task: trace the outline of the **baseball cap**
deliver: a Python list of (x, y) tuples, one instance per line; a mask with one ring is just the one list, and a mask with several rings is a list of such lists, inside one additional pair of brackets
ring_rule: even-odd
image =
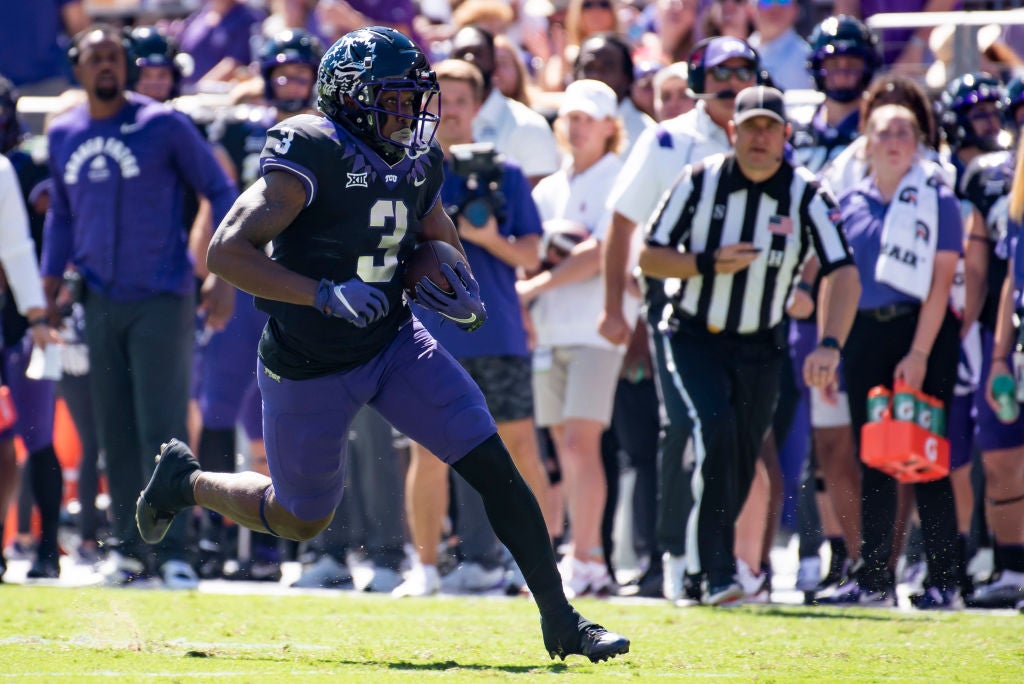
[(746, 88), (735, 97), (733, 122), (738, 125), (749, 119), (759, 116), (767, 116), (781, 123), (786, 124), (786, 114), (783, 94), (779, 90), (767, 86), (759, 85)]
[(581, 112), (597, 119), (609, 118), (617, 116), (618, 101), (615, 92), (605, 83), (591, 79), (581, 79), (569, 84), (563, 95), (558, 114), (562, 116), (575, 111)]
[(741, 39), (729, 36), (722, 36), (711, 39), (706, 49), (703, 62), (705, 68), (711, 68), (719, 65), (732, 58), (742, 58), (757, 66), (759, 60), (756, 53), (750, 45)]

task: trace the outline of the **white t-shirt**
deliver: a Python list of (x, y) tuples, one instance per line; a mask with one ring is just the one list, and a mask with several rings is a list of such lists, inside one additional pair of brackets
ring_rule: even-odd
[[(594, 238), (601, 239), (610, 219), (610, 213), (602, 201), (608, 194), (622, 166), (622, 161), (615, 155), (609, 153), (581, 174), (571, 176), (569, 164), (539, 183), (532, 193), (543, 222), (552, 219), (567, 219), (583, 224)], [(588, 280), (569, 284), (541, 294), (530, 309), (536, 331), (538, 345), (546, 347), (580, 345), (623, 350), (622, 346), (612, 345), (597, 332), (597, 321), (603, 309), (604, 297), (604, 278), (599, 274)], [(639, 300), (627, 293), (624, 303), (624, 310), (628, 320), (635, 320), (639, 309)]]
[(527, 178), (551, 175), (558, 169), (558, 151), (553, 132), (544, 117), (518, 101), (506, 97), (495, 87), (481, 107), (473, 123), (473, 133), (475, 142), (492, 142), (498, 151), (517, 163)]
[(695, 109), (646, 130), (637, 141), (608, 197), (607, 207), (643, 227), (651, 218), (665, 192), (670, 188), (685, 166), (709, 156), (730, 151), (731, 147), (726, 132), (711, 120), (707, 113), (703, 102), (698, 102)]
[(0, 155), (0, 259), (19, 312), (24, 315), (30, 308), (46, 306), (34, 243), (30, 233), (28, 217), (16, 171), (6, 156)]
[(646, 130), (655, 126), (655, 121), (649, 116), (638, 109), (627, 96), (619, 103), (618, 114), (622, 122), (627, 137), (621, 155), (623, 159), (627, 158), (635, 144)]

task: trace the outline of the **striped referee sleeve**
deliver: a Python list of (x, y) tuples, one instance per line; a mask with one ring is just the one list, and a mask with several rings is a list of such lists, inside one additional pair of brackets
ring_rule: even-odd
[(700, 178), (703, 165), (699, 163), (685, 166), (677, 179), (663, 195), (646, 229), (647, 243), (656, 246), (669, 246), (676, 247), (687, 242), (690, 233), (695, 206), (700, 196), (699, 188), (695, 193), (695, 174)]
[(808, 176), (801, 208), (801, 222), (809, 240), (821, 264), (821, 275), (826, 275), (844, 265), (853, 264), (852, 253), (846, 241), (842, 226), (839, 207), (829, 191), (822, 187), (808, 170), (798, 167), (797, 174)]

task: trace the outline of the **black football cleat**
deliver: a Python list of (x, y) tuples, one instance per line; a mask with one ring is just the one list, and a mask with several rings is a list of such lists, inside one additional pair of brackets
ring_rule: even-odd
[(571, 619), (561, 621), (561, 628), (557, 628), (542, 618), (542, 630), (545, 646), (551, 659), (557, 656), (564, 661), (566, 656), (576, 654), (585, 656), (593, 662), (605, 661), (618, 655), (628, 653), (630, 645), (628, 638), (610, 631), (580, 616), (578, 612), (572, 610)]
[(173, 438), (167, 443), (162, 445), (160, 454), (156, 458), (156, 468), (149, 483), (137, 501), (136, 518), (137, 527), (143, 540), (151, 544), (157, 543), (163, 539), (174, 517), (178, 512), (194, 505), (194, 498), (192, 494), (192, 474), (199, 471), (200, 464), (187, 445)]

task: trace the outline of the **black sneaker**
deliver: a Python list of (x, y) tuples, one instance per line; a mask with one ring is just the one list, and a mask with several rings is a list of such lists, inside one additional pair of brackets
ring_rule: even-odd
[(187, 445), (176, 439), (172, 439), (167, 443), (161, 446), (161, 452), (156, 458), (156, 468), (149, 483), (137, 501), (136, 520), (138, 529), (143, 540), (151, 544), (157, 543), (163, 539), (175, 514), (194, 505), (191, 476), (200, 470), (200, 464)]
[(29, 579), (58, 579), (60, 575), (60, 569), (58, 561), (50, 559), (37, 559), (32, 564), (25, 576)]
[(564, 661), (567, 655), (579, 654), (587, 657), (593, 662), (603, 661), (629, 652), (630, 641), (625, 637), (609, 631), (599, 625), (586, 620), (577, 611), (573, 610), (568, 618), (559, 621), (561, 626), (557, 627), (542, 617), (541, 622), (544, 644), (552, 660), (557, 656)]

